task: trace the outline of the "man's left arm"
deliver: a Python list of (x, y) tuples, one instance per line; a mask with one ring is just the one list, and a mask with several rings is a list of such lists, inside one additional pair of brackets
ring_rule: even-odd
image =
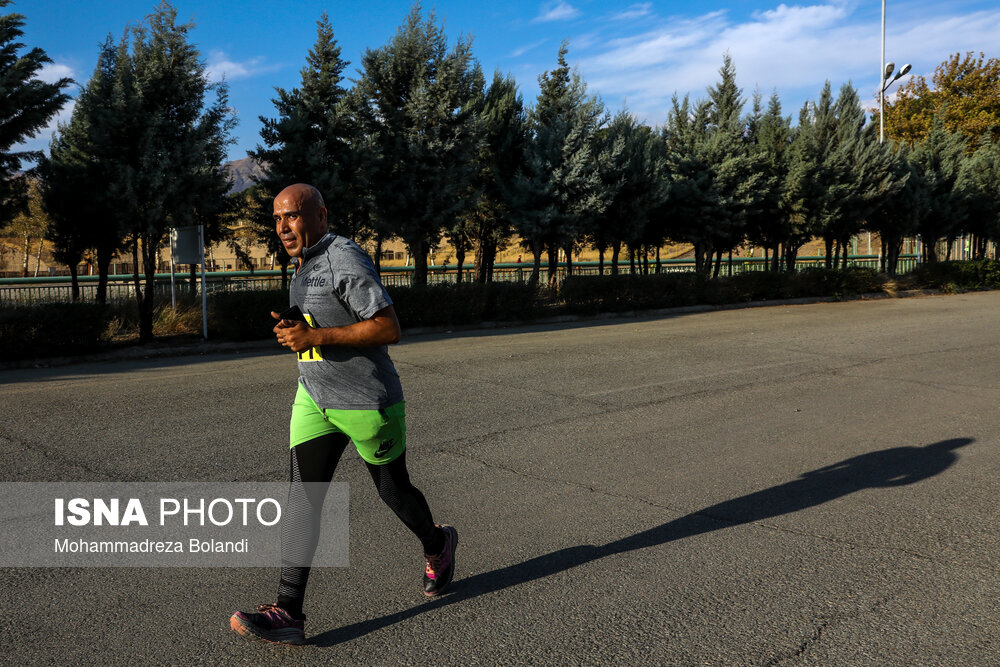
[(280, 320), (274, 330), (278, 340), (282, 345), (296, 352), (304, 351), (314, 347), (332, 345), (358, 347), (378, 347), (399, 342), (401, 335), (401, 330), (394, 308), (390, 305), (376, 312), (372, 317), (349, 325), (336, 327), (312, 328), (302, 321), (292, 322), (280, 319), (279, 313), (271, 312), (273, 318)]

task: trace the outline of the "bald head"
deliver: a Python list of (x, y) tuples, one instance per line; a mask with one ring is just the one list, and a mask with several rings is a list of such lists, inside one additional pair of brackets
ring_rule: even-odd
[(317, 208), (325, 208), (325, 202), (321, 194), (318, 189), (311, 185), (303, 183), (298, 183), (286, 187), (276, 196), (275, 201), (284, 197), (293, 197), (302, 202), (307, 202)]
[(300, 256), (303, 249), (310, 247), (327, 233), (327, 210), (322, 196), (316, 188), (310, 185), (299, 183), (287, 187), (280, 192), (274, 200), (274, 218), (276, 225), (276, 232), (289, 255)]

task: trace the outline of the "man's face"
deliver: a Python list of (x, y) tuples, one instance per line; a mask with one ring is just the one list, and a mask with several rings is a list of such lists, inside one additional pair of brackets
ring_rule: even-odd
[(276, 231), (286, 251), (290, 256), (299, 257), (304, 249), (310, 247), (327, 233), (327, 211), (325, 207), (317, 206), (304, 190), (289, 188), (278, 195), (274, 201), (274, 218), (276, 225)]

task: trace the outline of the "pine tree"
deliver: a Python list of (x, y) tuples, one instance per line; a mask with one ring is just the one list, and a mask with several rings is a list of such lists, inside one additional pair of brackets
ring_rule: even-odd
[(787, 270), (794, 270), (797, 254), (802, 245), (818, 234), (822, 228), (827, 183), (828, 177), (824, 169), (824, 160), (832, 132), (832, 95), (829, 80), (822, 89), (818, 102), (807, 101), (800, 110), (797, 125), (793, 130), (788, 155), (788, 168), (784, 189), (789, 212), (789, 227), (784, 246), (784, 265)]
[(911, 161), (920, 179), (926, 185), (927, 203), (921, 211), (917, 227), (924, 249), (924, 257), (927, 262), (937, 262), (937, 242), (943, 239), (953, 239), (964, 223), (965, 208), (961, 191), (956, 187), (966, 148), (966, 140), (960, 133), (946, 130), (939, 118), (925, 139), (915, 145), (911, 154)]
[(325, 12), (317, 23), (317, 40), (306, 56), (307, 65), (301, 69), (301, 85), (291, 90), (276, 88), (277, 97), (272, 100), (278, 114), (277, 118), (260, 117), (262, 144), (249, 153), (265, 172), (252, 202), (258, 210), (251, 216), (261, 241), (267, 244), (270, 252), (276, 253), (286, 281), (289, 257), (275, 235), (271, 213), (273, 198), (285, 187), (294, 183), (311, 183), (324, 195), (331, 230), (363, 244), (371, 235), (368, 212), (363, 193), (364, 181), (363, 157), (357, 144), (361, 136), (355, 126), (349, 93), (343, 86), (343, 73), (349, 63), (343, 59), (328, 16)]
[(612, 251), (611, 274), (617, 274), (620, 249), (624, 245), (634, 250), (661, 246), (667, 232), (663, 220), (668, 213), (663, 209), (668, 193), (665, 148), (661, 139), (626, 110), (621, 110), (614, 117), (608, 127), (601, 132), (602, 146), (598, 158), (604, 191), (610, 194), (607, 208), (596, 219), (588, 240), (599, 252), (599, 270), (602, 274), (605, 254), (609, 247)]
[(471, 39), (462, 38), (449, 50), (446, 37), (433, 12), (425, 18), (417, 4), (389, 43), (381, 48), (364, 51), (361, 76), (355, 88), (360, 126), (373, 154), (368, 188), (377, 225), (387, 234), (396, 234), (404, 240), (414, 261), (414, 284), (427, 284), (427, 254), (439, 242), (443, 231), (474, 205), (473, 188), (478, 170), (476, 159), (481, 139), (474, 104), (484, 85), (483, 75), (471, 52)]
[(786, 245), (792, 234), (789, 210), (785, 189), (789, 168), (789, 154), (792, 134), (790, 117), (783, 117), (780, 100), (775, 91), (769, 99), (767, 110), (762, 113), (759, 94), (755, 95), (753, 112), (749, 128), (748, 137), (762, 176), (758, 186), (759, 192), (758, 207), (747, 216), (747, 237), (751, 244), (761, 246), (771, 252), (770, 268), (777, 271), (781, 265), (781, 247)]
[(523, 161), (527, 138), (527, 113), (513, 76), (503, 76), (497, 71), (477, 106), (477, 113), (483, 140), (478, 160), (480, 167), (478, 187), (479, 199), (476, 205), (469, 213), (469, 236), (476, 249), (476, 281), (482, 283), (492, 280), (493, 267), (499, 250), (503, 248), (513, 231), (514, 190), (516, 174)]
[(50, 146), (50, 157), (41, 159), (39, 166), (43, 179), (43, 200), (53, 222), (50, 233), (57, 259), (69, 266), (74, 283), (74, 295), (78, 294), (76, 283), (76, 267), (87, 249), (96, 250), (99, 279), (96, 298), (99, 303), (106, 303), (109, 268), (113, 257), (123, 246), (125, 221), (117, 201), (109, 195), (109, 186), (116, 176), (115, 167), (121, 153), (119, 140), (125, 119), (115, 111), (117, 102), (116, 86), (119, 78), (118, 68), (122, 56), (121, 47), (109, 36), (100, 49), (97, 65), (91, 78), (78, 95), (70, 121), (56, 131)]
[(974, 252), (976, 259), (986, 259), (986, 243), (992, 239), (1000, 249), (1000, 142), (986, 142), (972, 155), (963, 160), (957, 185), (958, 190), (962, 193), (967, 215), (965, 230), (975, 235)]
[[(52, 83), (44, 83), (36, 77), (44, 64), (52, 62), (42, 49), (34, 48), (21, 54), (24, 45), (17, 41), (23, 34), (24, 16), (16, 13), (0, 15), (0, 230), (18, 213), (24, 211), (27, 204), (28, 179), (22, 172), (22, 162), (39, 160), (43, 155), (36, 151), (11, 152), (13, 147), (31, 137), (44, 127), (70, 98), (62, 91), (73, 82), (67, 77)], [(11, 5), (11, 0), (0, 0), (0, 7)]]
[(708, 272), (713, 251), (714, 221), (706, 215), (717, 204), (713, 188), (713, 169), (707, 149), (709, 138), (708, 128), (710, 111), (708, 101), (699, 102), (693, 109), (687, 96), (680, 103), (675, 95), (672, 99), (671, 108), (662, 136), (666, 146), (667, 171), (669, 175), (669, 198), (666, 205), (671, 213), (666, 235), (676, 241), (688, 243), (694, 246), (696, 269), (699, 274)]
[[(827, 266), (836, 266), (839, 258), (846, 269), (850, 239), (860, 232), (866, 219), (890, 196), (897, 192), (902, 186), (895, 167), (896, 156), (891, 147), (878, 141), (877, 126), (872, 123), (867, 124), (856, 90), (849, 84), (844, 84), (834, 108), (836, 123), (835, 139), (827, 156), (828, 172), (835, 181), (827, 197), (823, 233), (827, 248)], [(830, 251), (834, 241), (838, 247), (831, 257)]]
[(881, 240), (881, 270), (892, 276), (897, 275), (898, 261), (906, 237), (916, 234), (922, 210), (927, 207), (928, 190), (925, 183), (910, 160), (910, 150), (905, 144), (895, 145), (894, 178), (903, 185), (898, 191), (887, 197), (869, 217), (866, 226), (870, 230), (878, 234)]
[(556, 69), (539, 76), (540, 93), (536, 105), (529, 115), (530, 137), (524, 164), (516, 184), (519, 216), (516, 224), (521, 237), (530, 247), (534, 259), (531, 281), (537, 281), (542, 250), (547, 251), (550, 285), (557, 279), (558, 253), (562, 249), (570, 264), (574, 247), (587, 235), (591, 223), (603, 212), (614, 193), (604, 189), (598, 166), (598, 132), (608, 119), (600, 99), (587, 95), (585, 82), (577, 72), (571, 72), (566, 59), (568, 48), (564, 41), (559, 50)]
[[(114, 114), (122, 121), (116, 129), (120, 154), (112, 165), (112, 178), (107, 191), (114, 198), (125, 225), (126, 241), (132, 252), (141, 341), (152, 339), (154, 289), (158, 255), (169, 228), (200, 224), (217, 225), (227, 206), (228, 177), (221, 168), (235, 121), (230, 114), (225, 84), (209, 84), (197, 49), (186, 40), (192, 25), (176, 25), (176, 9), (162, 2), (144, 23), (131, 29), (131, 45), (124, 39), (118, 50)], [(215, 102), (205, 107), (205, 96), (214, 91)], [(144, 286), (139, 281), (140, 265), (145, 274)]]
[(746, 232), (747, 216), (759, 207), (763, 170), (757, 163), (758, 156), (750, 151), (747, 139), (747, 123), (742, 116), (744, 101), (735, 81), (735, 68), (729, 54), (725, 54), (719, 71), (720, 81), (708, 90), (709, 96), (707, 137), (704, 145), (705, 157), (712, 170), (713, 209), (705, 214), (714, 222), (708, 236), (716, 254), (715, 275), (719, 274), (722, 255), (733, 250), (742, 243)]

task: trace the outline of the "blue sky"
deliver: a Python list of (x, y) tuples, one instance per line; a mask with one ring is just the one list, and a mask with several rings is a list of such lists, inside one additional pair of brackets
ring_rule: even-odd
[[(794, 117), (804, 101), (815, 98), (827, 78), (837, 87), (850, 80), (858, 88), (864, 103), (873, 103), (878, 81), (880, 50), (880, 0), (829, 0), (786, 4), (766, 1), (634, 2), (563, 0), (479, 3), (444, 0), (423, 5), (443, 20), (447, 36), (472, 35), (475, 54), (488, 77), (496, 69), (514, 74), (529, 105), (537, 93), (537, 75), (553, 67), (561, 40), (569, 40), (569, 59), (612, 112), (625, 106), (651, 126), (664, 122), (672, 93), (700, 98), (715, 81), (724, 51), (733, 55), (739, 84), (748, 100), (756, 86), (766, 95), (777, 89), (786, 114)], [(259, 115), (273, 116), (273, 88), (296, 86), (306, 53), (315, 40), (315, 21), (327, 11), (353, 78), (363, 50), (387, 43), (412, 6), (409, 1), (377, 0), (364, 3), (293, 1), (176, 0), (179, 20), (195, 22), (192, 39), (198, 46), (213, 78), (225, 77), (230, 86), (232, 106), (240, 117), (229, 159), (239, 159), (259, 141)], [(913, 64), (913, 74), (930, 75), (938, 64), (954, 52), (983, 51), (988, 57), (1000, 57), (1000, 3), (995, 0), (888, 0), (886, 58)], [(54, 61), (41, 75), (49, 80), (67, 75), (84, 84), (93, 72), (99, 45), (109, 33), (119, 38), (127, 25), (143, 20), (156, 3), (127, 0), (17, 0), (7, 9), (26, 15), (25, 44), (43, 48)], [(25, 145), (31, 149), (45, 149), (55, 126), (56, 121)], [(73, 102), (62, 110), (59, 120), (68, 120)]]

